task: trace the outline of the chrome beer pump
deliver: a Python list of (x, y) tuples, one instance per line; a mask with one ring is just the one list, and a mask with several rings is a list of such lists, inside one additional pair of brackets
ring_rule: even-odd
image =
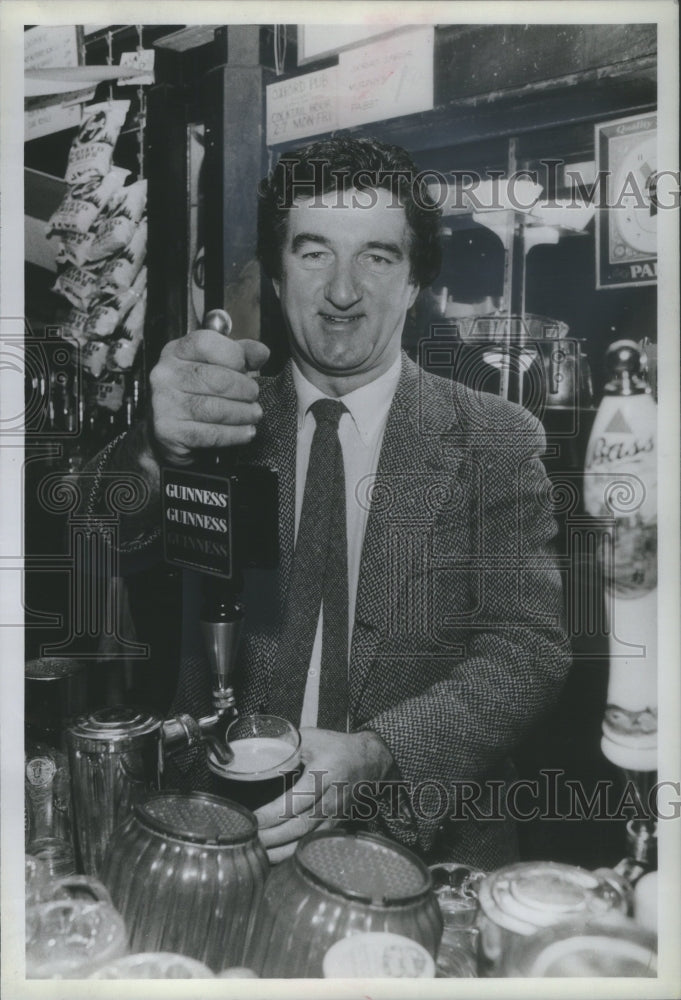
[(238, 599), (237, 591), (226, 582), (220, 581), (204, 580), (200, 626), (204, 649), (210, 667), (213, 684), (212, 688), (213, 712), (197, 719), (185, 713), (166, 719), (162, 724), (163, 751), (172, 753), (203, 743), (217, 763), (224, 766), (231, 762), (232, 754), (224, 739), (224, 730), (231, 719), (237, 712), (234, 693), (231, 683), (245, 606)]
[[(210, 451), (199, 463), (200, 473), (164, 470), (163, 498), (173, 494), (173, 504), (183, 504), (165, 508), (164, 527), (170, 510), (176, 511), (173, 533), (165, 532), (164, 539), (166, 560), (202, 569), (202, 607), (200, 617), (200, 630), (213, 681), (213, 713), (195, 721), (189, 716), (179, 716), (164, 723), (164, 743), (169, 749), (203, 742), (218, 765), (227, 765), (233, 756), (224, 739), (225, 726), (237, 712), (231, 681), (245, 608), (239, 598), (241, 571), (233, 552), (235, 493), (238, 488), (234, 462), (227, 451)], [(206, 313), (202, 326), (226, 336), (230, 335), (232, 327), (231, 316), (221, 308)], [(178, 546), (183, 546), (183, 553), (178, 556)]]

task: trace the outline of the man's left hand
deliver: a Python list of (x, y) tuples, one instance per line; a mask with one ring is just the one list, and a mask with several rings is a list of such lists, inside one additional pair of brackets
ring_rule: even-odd
[(381, 739), (374, 732), (366, 731), (349, 734), (314, 728), (301, 728), (301, 754), (304, 770), (296, 784), (283, 795), (255, 812), (258, 821), (260, 838), (272, 863), (278, 863), (293, 853), (301, 837), (312, 830), (331, 827), (349, 814), (353, 785), (361, 780), (378, 781), (387, 776), (393, 764), (392, 755)]

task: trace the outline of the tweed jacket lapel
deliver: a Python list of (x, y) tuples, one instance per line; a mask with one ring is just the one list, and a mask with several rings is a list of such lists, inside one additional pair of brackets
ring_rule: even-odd
[[(460, 462), (462, 449), (442, 440), (455, 422), (452, 400), (439, 398), (428, 385), (429, 377), (403, 353), (401, 375), (389, 413), (375, 480), (363, 499), (371, 498), (360, 568), (350, 660), (350, 719), (356, 720), (363, 695), (371, 680), (371, 664), (383, 635), (390, 630), (391, 616), (402, 614), (409, 597), (404, 593), (415, 573), (429, 573), (428, 533), (436, 517), (439, 491), (449, 489)], [(279, 534), (280, 552), (276, 604), (263, 599), (263, 577), (256, 571), (247, 572), (247, 604), (260, 607), (268, 622), (270, 641), (260, 646), (250, 679), (253, 702), (267, 699), (272, 669), (276, 658), (278, 626), (274, 621), (283, 610), (293, 562), (295, 507), (295, 467), (297, 415), (296, 395), (289, 362), (276, 378), (262, 382), (261, 397), (264, 413), (263, 422), (246, 460), (276, 469), (279, 477)], [(390, 582), (395, 585), (386, 587), (386, 565), (391, 538), (400, 530), (413, 540), (413, 562), (396, 566)]]
[[(389, 631), (391, 619), (402, 588), (409, 586), (409, 573), (404, 565), (396, 566), (394, 574), (385, 572), (395, 531), (419, 536), (413, 550), (412, 572), (428, 572), (428, 549), (421, 543), (433, 524), (438, 507), (437, 492), (449, 488), (463, 454), (460, 449), (442, 446), (442, 435), (452, 428), (454, 408), (433, 397), (428, 388), (428, 376), (403, 353), (401, 375), (388, 418), (376, 475), (361, 559), (350, 664), (350, 714), (355, 718), (365, 687), (370, 681), (370, 666), (382, 635)], [(386, 586), (386, 577), (395, 586)]]
[(263, 409), (263, 418), (253, 443), (243, 452), (242, 459), (246, 465), (263, 465), (277, 472), (278, 480), (278, 524), (279, 564), (276, 570), (247, 569), (244, 574), (244, 599), (248, 626), (241, 639), (240, 708), (244, 711), (264, 711), (268, 707), (271, 676), (277, 653), (279, 627), (292, 567), (295, 511), (296, 395), (289, 362), (278, 376), (262, 380), (259, 400)]
[(293, 553), (295, 509), (295, 466), (297, 405), (290, 360), (279, 375), (263, 383), (260, 399), (264, 412), (262, 424), (258, 431), (255, 441), (248, 453), (248, 461), (274, 469), (278, 473), (279, 539), (280, 561), (279, 567), (280, 589), (285, 595), (291, 570)]

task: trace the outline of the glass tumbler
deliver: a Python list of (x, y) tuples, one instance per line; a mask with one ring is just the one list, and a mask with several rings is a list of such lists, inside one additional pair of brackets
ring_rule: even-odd
[(252, 814), (239, 805), (205, 793), (181, 794), (169, 792), (154, 795), (134, 807), (132, 814), (113, 834), (103, 861), (102, 878), (128, 927), (133, 952), (169, 951), (196, 959), (216, 971), (230, 965), (242, 965), (249, 924), (263, 887), (268, 866), (267, 856), (257, 836), (257, 824)]
[(96, 979), (169, 979), (214, 978), (214, 974), (205, 964), (183, 955), (169, 952), (144, 952), (126, 956), (97, 969), (89, 978)]
[(301, 735), (293, 724), (278, 716), (262, 714), (255, 714), (236, 718), (227, 729), (226, 740), (234, 756), (228, 765), (220, 765), (208, 752), (208, 764), (214, 776), (214, 791), (225, 798), (239, 803), (252, 811), (276, 799), (295, 783), (302, 770), (300, 758)]
[(50, 979), (85, 978), (99, 966), (127, 953), (127, 935), (123, 919), (113, 907), (105, 902), (92, 902), (81, 899), (54, 899), (26, 909), (26, 975), (28, 979), (46, 978)]
[(264, 978), (323, 978), (323, 957), (335, 942), (358, 932), (391, 932), (418, 942), (434, 959), (442, 936), (442, 919), (429, 870), (417, 856), (405, 848), (375, 834), (332, 830), (311, 832), (300, 841), (294, 855), (272, 868), (256, 914), (244, 964)]
[(26, 909), (48, 899), (51, 895), (52, 883), (49, 867), (46, 862), (42, 859), (30, 854), (25, 855), (25, 901)]

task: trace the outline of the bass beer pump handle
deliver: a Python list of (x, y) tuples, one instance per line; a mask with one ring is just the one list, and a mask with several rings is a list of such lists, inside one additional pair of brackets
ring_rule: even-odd
[(605, 355), (605, 367), (608, 375), (608, 379), (604, 387), (604, 395), (614, 395), (627, 396), (645, 394), (651, 391), (642, 369), (642, 353), (637, 343), (629, 340), (620, 340), (610, 344)]

